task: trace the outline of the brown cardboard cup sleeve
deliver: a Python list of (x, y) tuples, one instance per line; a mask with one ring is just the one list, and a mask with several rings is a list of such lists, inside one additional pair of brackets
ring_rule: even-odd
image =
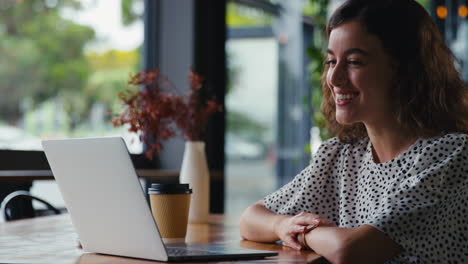
[(168, 184), (152, 184), (148, 191), (152, 213), (162, 238), (165, 243), (176, 242), (184, 242), (187, 231), (188, 217), (190, 205), (190, 200), (192, 191), (187, 184), (170, 183)]

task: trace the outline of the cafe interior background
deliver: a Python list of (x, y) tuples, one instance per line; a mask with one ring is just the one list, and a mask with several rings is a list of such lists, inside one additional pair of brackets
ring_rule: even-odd
[[(192, 68), (204, 77), (207, 96), (215, 96), (224, 106), (225, 112), (216, 114), (208, 125), (206, 150), (211, 174), (211, 213), (223, 213), (234, 218), (238, 217), (244, 208), (286, 183), (310, 161), (311, 155), (326, 136), (320, 125), (320, 118), (317, 114), (320, 94), (316, 79), (319, 65), (311, 47), (324, 47), (322, 22), (317, 14), (324, 10), (328, 13), (342, 1), (308, 0), (231, 0), (225, 1), (181, 0), (38, 0), (32, 1), (0, 0), (0, 170), (49, 170), (39, 142), (43, 139), (78, 137), (123, 136), (137, 168), (144, 169), (180, 169), (185, 144), (181, 137), (164, 142), (164, 151), (152, 161), (145, 160), (142, 154), (146, 148), (138, 139), (138, 135), (129, 133), (126, 127), (112, 127), (109, 112), (120, 108), (118, 93), (126, 89), (129, 74), (144, 69), (159, 68), (176, 86), (186, 90), (188, 72)], [(436, 22), (450, 47), (459, 60), (457, 67), (468, 82), (468, 1), (460, 0), (447, 1), (420, 0)], [(42, 180), (27, 184), (0, 184), (0, 201), (13, 189), (30, 189), (31, 193), (48, 201), (57, 207), (63, 208), (64, 204), (55, 182)]]

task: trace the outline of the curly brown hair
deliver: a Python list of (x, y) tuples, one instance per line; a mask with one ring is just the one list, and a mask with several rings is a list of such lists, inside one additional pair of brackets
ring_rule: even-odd
[[(456, 59), (447, 46), (435, 24), (423, 7), (413, 0), (348, 0), (335, 11), (329, 20), (326, 31), (328, 38), (332, 30), (347, 22), (358, 21), (364, 25), (369, 33), (378, 37), (385, 50), (396, 63), (396, 75), (395, 86), (389, 99), (394, 107), (394, 116), (403, 131), (414, 136), (426, 138), (434, 136), (444, 132), (468, 132), (468, 92), (464, 83), (455, 67)], [(348, 126), (337, 123), (335, 116), (336, 106), (326, 80), (328, 65), (326, 65), (322, 77), (322, 89), (324, 94), (321, 109), (325, 117), (328, 131), (333, 135), (337, 136), (341, 141), (350, 143), (367, 136), (365, 125), (359, 122)]]

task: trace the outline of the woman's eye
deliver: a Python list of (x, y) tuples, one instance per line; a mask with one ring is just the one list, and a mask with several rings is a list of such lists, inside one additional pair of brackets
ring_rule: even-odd
[(363, 64), (361, 61), (357, 60), (348, 60), (347, 63), (354, 66), (358, 66)]
[(335, 65), (336, 63), (336, 61), (334, 60), (329, 59), (331, 60), (326, 60), (325, 64), (328, 65)]

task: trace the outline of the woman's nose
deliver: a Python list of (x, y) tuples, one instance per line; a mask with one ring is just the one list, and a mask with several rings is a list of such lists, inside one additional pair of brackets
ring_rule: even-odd
[(329, 71), (328, 81), (332, 86), (337, 87), (343, 86), (347, 81), (347, 75), (345, 67), (341, 64), (339, 63), (334, 66), (335, 67), (330, 67), (328, 71)]

